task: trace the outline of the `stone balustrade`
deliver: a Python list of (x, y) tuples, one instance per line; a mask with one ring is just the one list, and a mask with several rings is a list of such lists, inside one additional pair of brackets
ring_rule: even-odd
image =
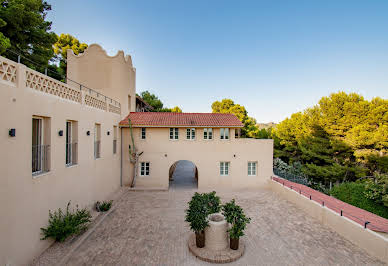
[(60, 98), (68, 100), (94, 108), (117, 114), (121, 114), (121, 106), (119, 102), (89, 88), (79, 85), (79, 87), (64, 83), (34, 70), (3, 57), (0, 56), (0, 81), (16, 87), (20, 87), (24, 85), (25, 87), (44, 93), (53, 95)]

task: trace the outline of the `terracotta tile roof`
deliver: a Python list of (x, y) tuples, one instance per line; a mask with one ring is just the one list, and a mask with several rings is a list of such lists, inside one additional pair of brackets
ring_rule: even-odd
[(243, 125), (240, 121), (236, 116), (232, 114), (212, 113), (180, 113), (158, 112), (131, 112), (127, 117), (120, 122), (120, 126), (124, 126), (128, 125), (128, 118), (130, 118), (133, 126), (136, 127), (142, 126), (149, 127), (216, 127), (243, 127)]

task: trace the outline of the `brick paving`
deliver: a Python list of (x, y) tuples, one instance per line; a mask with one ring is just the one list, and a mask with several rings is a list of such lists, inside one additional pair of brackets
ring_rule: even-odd
[[(142, 192), (126, 191), (120, 199), (114, 203), (116, 208), (69, 259), (66, 265), (211, 265), (194, 257), (188, 250), (187, 241), (191, 233), (188, 226), (184, 221), (184, 211), (195, 189), (170, 189), (169, 191), (149, 192)], [(307, 215), (290, 203), (280, 198), (270, 190), (258, 190), (246, 192), (237, 192), (217, 191), (224, 202), (235, 198), (237, 203), (241, 205), (252, 219), (243, 238), (246, 248), (244, 255), (231, 265), (384, 265), (380, 261), (370, 256), (365, 252)]]
[(367, 228), (379, 232), (388, 233), (388, 219), (379, 216), (367, 211), (351, 205), (335, 198), (327, 195), (304, 185), (292, 182), (288, 180), (275, 176), (271, 179), (291, 188), (296, 191), (302, 193), (300, 194), (306, 197), (311, 197), (311, 199), (321, 204), (323, 204), (327, 207), (338, 213), (342, 212), (343, 216), (348, 218), (363, 226), (365, 225), (365, 222), (370, 222), (367, 224)]

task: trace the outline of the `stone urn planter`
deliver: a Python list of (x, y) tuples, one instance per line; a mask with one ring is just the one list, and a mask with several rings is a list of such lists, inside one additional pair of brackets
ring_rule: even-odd
[(208, 226), (205, 229), (205, 247), (210, 250), (217, 251), (224, 250), (229, 247), (228, 246), (228, 224), (224, 216), (220, 213), (212, 213), (214, 214), (210, 214), (207, 218), (208, 222)]

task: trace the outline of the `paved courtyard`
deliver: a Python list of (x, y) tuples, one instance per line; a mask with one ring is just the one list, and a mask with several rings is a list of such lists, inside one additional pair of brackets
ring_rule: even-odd
[[(190, 233), (189, 227), (184, 221), (184, 211), (190, 198), (195, 190), (185, 189), (172, 189), (167, 192), (140, 192), (126, 191), (121, 198), (115, 204), (115, 209), (89, 237), (67, 262), (67, 265), (211, 265), (195, 258), (188, 250), (186, 243)], [(242, 205), (252, 220), (242, 240), (246, 242), (246, 251), (242, 258), (232, 264), (235, 265), (316, 265), (378, 265), (383, 264), (331, 230), (317, 223), (317, 221), (307, 216), (293, 205), (279, 197), (271, 191), (260, 190), (255, 192), (218, 192), (224, 202), (236, 197), (238, 204)]]

